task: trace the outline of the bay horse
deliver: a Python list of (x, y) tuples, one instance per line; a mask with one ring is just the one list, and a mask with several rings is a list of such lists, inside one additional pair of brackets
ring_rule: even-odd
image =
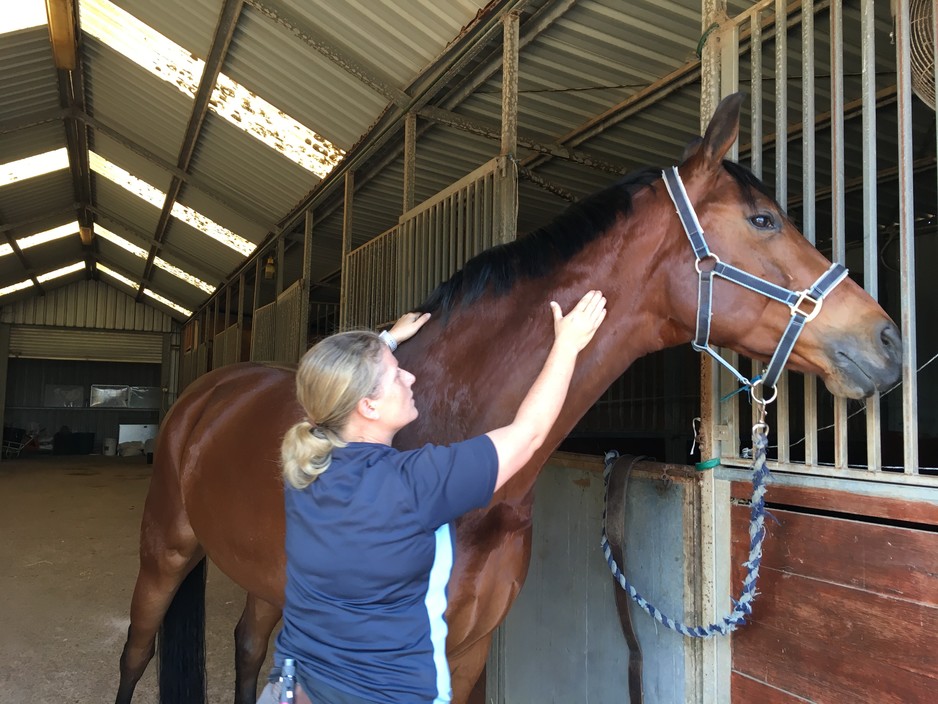
[[(419, 419), (399, 433), (394, 443), (401, 448), (462, 440), (508, 423), (545, 359), (552, 337), (550, 299), (567, 309), (588, 289), (600, 289), (607, 298), (607, 319), (590, 345), (581, 353), (565, 406), (545, 445), (519, 474), (498, 491), (489, 506), (464, 516), (457, 524), (457, 557), (450, 584), (448, 653), (456, 702), (465, 702), (485, 663), (494, 628), (503, 620), (525, 581), (530, 553), (534, 480), (551, 453), (596, 400), (639, 356), (694, 339), (697, 305), (695, 257), (658, 171), (643, 171), (567, 208), (553, 223), (518, 240), (483, 252), (435, 291), (421, 309), (434, 313), (429, 323), (397, 352), (401, 366), (414, 373)], [(281, 436), (303, 414), (295, 400), (293, 368), (243, 362), (206, 373), (187, 388), (163, 421), (141, 527), (140, 569), (133, 595), (128, 636), (121, 657), (117, 704), (129, 704), (136, 684), (155, 651), (155, 638), (161, 628), (161, 698), (168, 704), (202, 702), (204, 695), (203, 653), (205, 557), (248, 592), (244, 612), (236, 628), (236, 703), (253, 704), (270, 634), (280, 619), (285, 578), (283, 489), (278, 461)], [(741, 269), (783, 287), (806, 288), (831, 265), (799, 232), (765, 188), (747, 169), (723, 159), (737, 137), (741, 95), (722, 101), (701, 140), (689, 147), (678, 171), (714, 254)], [(901, 341), (895, 324), (863, 289), (848, 278), (831, 292), (817, 318), (806, 326), (789, 359), (790, 368), (820, 376), (833, 394), (853, 399), (869, 396), (898, 379)], [(769, 358), (789, 319), (789, 309), (740, 286), (720, 281), (713, 286), (711, 342), (763, 361)]]

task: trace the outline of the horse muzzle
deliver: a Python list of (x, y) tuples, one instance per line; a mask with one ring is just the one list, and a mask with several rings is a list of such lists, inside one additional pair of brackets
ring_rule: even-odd
[(828, 354), (832, 367), (829, 381), (825, 380), (829, 390), (836, 395), (856, 399), (866, 398), (888, 390), (901, 378), (902, 339), (897, 327), (891, 320), (880, 320), (873, 328), (869, 335), (859, 336), (855, 335), (842, 337), (833, 341), (829, 347)]

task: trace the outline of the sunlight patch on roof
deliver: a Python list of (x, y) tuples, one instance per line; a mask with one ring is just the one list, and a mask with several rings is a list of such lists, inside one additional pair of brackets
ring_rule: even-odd
[(192, 317), (192, 312), (182, 306), (177, 304), (161, 295), (145, 287), (143, 294), (183, 314), (188, 317)]
[(59, 239), (78, 234), (79, 230), (79, 224), (76, 220), (64, 225), (42, 232), (17, 239), (16, 241), (20, 249), (25, 249)]
[(79, 261), (72, 264), (37, 276), (37, 279), (40, 283), (67, 275), (85, 268), (85, 261)]
[(0, 288), (0, 296), (4, 296), (9, 294), (29, 287), (33, 285), (33, 283), (30, 279), (26, 279), (26, 280), (15, 283), (6, 287)]
[[(208, 108), (235, 126), (254, 137), (320, 178), (324, 178), (346, 156), (344, 151), (224, 74), (219, 74)], [(188, 97), (195, 98), (204, 68), (204, 61), (193, 57), (190, 52), (107, 0), (81, 0), (82, 30), (92, 35), (154, 75), (171, 84)]]
[(119, 281), (132, 289), (136, 289), (139, 285), (127, 277), (111, 269), (100, 262), (96, 262), (95, 266), (98, 271), (107, 275)]
[[(133, 289), (137, 288), (139, 284), (119, 273), (98, 262), (95, 266), (100, 272), (105, 274)], [(168, 299), (145, 288), (144, 294), (177, 311), (189, 317), (192, 315), (191, 311), (173, 302)]]
[(64, 147), (60, 149), (35, 155), (0, 165), (0, 187), (30, 178), (43, 175), (55, 171), (68, 168), (69, 164), (67, 151)]
[[(58, 269), (38, 275), (36, 278), (41, 283), (73, 273), (85, 269), (85, 261), (79, 261)], [(33, 285), (32, 279), (27, 279), (0, 289), (0, 296), (4, 296), (29, 287)]]
[[(17, 239), (16, 242), (20, 249), (25, 249), (76, 234), (79, 232), (79, 223), (75, 221), (52, 229)], [(13, 253), (12, 245), (5, 243), (0, 246), (0, 257), (8, 255)]]
[[(154, 257), (154, 264), (158, 267), (196, 287), (207, 293), (211, 294), (215, 292), (216, 288), (159, 257)], [(148, 256), (148, 251), (136, 245), (122, 237), (108, 230), (99, 224), (95, 224), (95, 233), (101, 237), (142, 259), (146, 260)]]
[(3, 34), (48, 24), (44, 0), (18, 0), (5, 4), (4, 10), (0, 15), (0, 34)]
[[(102, 157), (93, 151), (89, 151), (89, 165), (92, 170), (156, 207), (162, 209), (166, 196), (163, 192)], [(256, 249), (256, 245), (216, 223), (207, 217), (186, 206), (176, 202), (171, 210), (173, 216), (221, 243), (246, 256), (250, 254)]]

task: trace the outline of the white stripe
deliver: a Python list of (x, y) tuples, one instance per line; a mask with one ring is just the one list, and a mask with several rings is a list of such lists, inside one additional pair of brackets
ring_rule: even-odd
[(445, 524), (435, 531), (436, 545), (434, 562), (430, 572), (425, 603), (429, 619), (431, 640), (434, 651), (434, 659), (437, 675), (437, 697), (434, 704), (451, 702), (452, 695), (450, 673), (445, 650), (448, 627), (444, 619), (447, 602), (445, 590), (448, 583), (453, 563), (453, 551), (449, 525)]

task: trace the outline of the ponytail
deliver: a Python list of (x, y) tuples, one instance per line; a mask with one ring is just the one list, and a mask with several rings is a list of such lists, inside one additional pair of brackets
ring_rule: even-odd
[(299, 490), (306, 488), (331, 465), (333, 448), (345, 447), (346, 443), (339, 434), (360, 399), (376, 391), (382, 369), (382, 351), (385, 345), (375, 333), (364, 331), (353, 331), (329, 336), (309, 350), (299, 362), (296, 379), (297, 399), (308, 417), (294, 425), (284, 435), (281, 446), (282, 473), (286, 483)]

